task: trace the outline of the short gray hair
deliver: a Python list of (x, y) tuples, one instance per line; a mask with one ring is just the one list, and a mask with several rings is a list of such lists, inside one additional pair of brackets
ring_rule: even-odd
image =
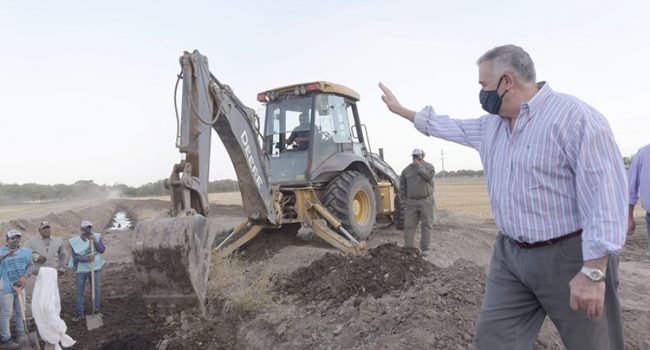
[(488, 51), (479, 58), (477, 62), (477, 66), (484, 62), (489, 61), (493, 63), (493, 71), (495, 75), (500, 75), (504, 73), (511, 73), (516, 75), (524, 81), (535, 83), (536, 81), (536, 76), (534, 64), (529, 54), (520, 47), (513, 45), (502, 45), (494, 48)]

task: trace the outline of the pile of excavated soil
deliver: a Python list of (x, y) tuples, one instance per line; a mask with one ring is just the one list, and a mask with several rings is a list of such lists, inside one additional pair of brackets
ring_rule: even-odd
[[(238, 341), (242, 348), (251, 349), (279, 348), (286, 349), (472, 349), (474, 322), (479, 311), (484, 288), (485, 273), (483, 268), (467, 260), (459, 259), (454, 264), (442, 269), (430, 265), (408, 249), (401, 248), (389, 244), (377, 249), (388, 253), (363, 260), (345, 259), (336, 263), (346, 262), (353, 267), (347, 270), (357, 273), (364, 269), (379, 271), (407, 272), (406, 285), (390, 282), (377, 289), (381, 295), (375, 296), (369, 293), (348, 293), (342, 304), (334, 305), (339, 299), (330, 295), (331, 299), (301, 299), (301, 303), (288, 302), (277, 306), (245, 324), (239, 326)], [(320, 286), (336, 279), (330, 274), (314, 283), (306, 284), (303, 289), (310, 290), (313, 285)], [(408, 265), (419, 266), (422, 272), (411, 275), (412, 270), (387, 267)], [(327, 256), (319, 261), (332, 262), (332, 256)], [(376, 260), (372, 265), (365, 260)], [(302, 273), (290, 277), (306, 276)]]
[(319, 301), (331, 301), (335, 304), (340, 304), (354, 296), (359, 297), (372, 296), (377, 298), (396, 290), (404, 290), (412, 286), (416, 279), (429, 273), (434, 267), (422, 259), (417, 249), (400, 247), (393, 243), (389, 243), (370, 250), (366, 256), (351, 257), (340, 254), (327, 253), (323, 258), (313, 262), (308, 266), (298, 269), (280, 283), (279, 289), (291, 295), (295, 295), (304, 302)]

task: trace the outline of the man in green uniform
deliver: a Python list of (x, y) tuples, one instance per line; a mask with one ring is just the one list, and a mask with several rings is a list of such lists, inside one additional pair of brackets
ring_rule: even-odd
[(421, 222), (421, 235), (420, 246), (423, 256), (428, 256), (430, 252), (430, 243), (433, 225), (435, 200), (434, 202), (434, 187), (433, 180), (435, 173), (434, 166), (424, 160), (425, 152), (420, 149), (414, 149), (412, 153), (413, 161), (402, 172), (400, 178), (400, 196), (406, 203), (406, 207), (404, 237), (406, 247), (413, 247), (414, 243), (415, 233), (418, 223)]

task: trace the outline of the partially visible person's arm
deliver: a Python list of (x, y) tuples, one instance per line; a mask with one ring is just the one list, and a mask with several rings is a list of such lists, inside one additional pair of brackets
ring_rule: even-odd
[(636, 224), (634, 220), (634, 215), (635, 205), (629, 205), (628, 214), (628, 232), (627, 230), (628, 235), (633, 235), (636, 229)]
[(88, 256), (81, 255), (76, 253), (73, 249), (71, 249), (72, 255), (74, 262), (79, 263), (84, 263), (89, 262), (89, 260)]
[(65, 245), (62, 240), (59, 246), (57, 253), (59, 260), (59, 266), (56, 268), (60, 270), (64, 268), (67, 262), (67, 255)]
[(26, 279), (27, 279), (33, 274), (35, 266), (33, 262), (30, 259), (29, 262), (24, 273), (22, 277)]
[(285, 142), (287, 145), (291, 145), (293, 143), (296, 138), (295, 132), (292, 132)]
[[(633, 234), (636, 228), (636, 225), (634, 221), (634, 208), (638, 201), (639, 186), (640, 182), (639, 175), (639, 165), (641, 157), (635, 156), (632, 161), (631, 165), (628, 172), (628, 187), (629, 199), (628, 222), (628, 234)], [(641, 152), (637, 152), (638, 155)]]
[(95, 239), (95, 249), (98, 253), (102, 254), (104, 253), (106, 248), (103, 242), (103, 239), (100, 237), (99, 239)]
[(431, 182), (433, 179), (435, 175), (435, 171), (433, 166), (429, 163), (423, 162), (421, 162), (417, 168), (418, 175), (425, 179), (427, 182)]

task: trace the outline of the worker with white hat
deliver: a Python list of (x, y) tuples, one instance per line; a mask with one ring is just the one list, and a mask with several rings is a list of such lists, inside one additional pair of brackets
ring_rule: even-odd
[(428, 256), (430, 252), (430, 244), (433, 227), (435, 202), (434, 197), (434, 186), (433, 181), (435, 174), (434, 166), (424, 160), (425, 154), (422, 149), (417, 148), (412, 151), (412, 162), (401, 172), (399, 190), (402, 201), (406, 203), (404, 237), (404, 245), (408, 247), (414, 247), (415, 233), (418, 223), (421, 223), (421, 233), (420, 248), (423, 256)]

